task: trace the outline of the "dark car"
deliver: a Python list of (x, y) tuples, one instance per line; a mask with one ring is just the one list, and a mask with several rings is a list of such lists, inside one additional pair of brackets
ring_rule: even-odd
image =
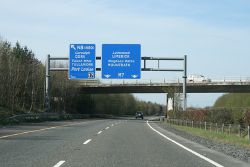
[(136, 116), (135, 117), (136, 119), (139, 118), (143, 119), (143, 113), (141, 112), (136, 112)]

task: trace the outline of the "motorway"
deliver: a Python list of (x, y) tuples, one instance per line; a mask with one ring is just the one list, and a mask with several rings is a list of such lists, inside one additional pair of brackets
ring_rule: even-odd
[(0, 127), (0, 167), (215, 167), (249, 167), (250, 165), (227, 156), (221, 153), (212, 150), (182, 138), (172, 133), (162, 129), (153, 122), (142, 120), (112, 120), (81, 120), (58, 122), (49, 122), (7, 127)]

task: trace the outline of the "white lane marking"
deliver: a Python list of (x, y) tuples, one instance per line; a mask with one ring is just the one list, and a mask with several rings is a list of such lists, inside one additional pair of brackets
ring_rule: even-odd
[(101, 134), (103, 132), (101, 131), (100, 131), (96, 134)]
[(66, 162), (63, 160), (61, 161), (60, 161), (55, 165), (52, 167), (59, 167), (64, 163)]
[(89, 139), (87, 140), (83, 143), (85, 145), (89, 143), (92, 139)]
[(105, 128), (106, 130), (110, 128), (108, 127)]
[(57, 126), (46, 128), (35, 130), (23, 132), (9, 135), (3, 136), (0, 137), (0, 139), (6, 138), (10, 137), (17, 136), (21, 135), (26, 134), (37, 132), (48, 130), (57, 128), (62, 127), (75, 125), (80, 124), (86, 123), (87, 122), (83, 122), (79, 123), (69, 124), (65, 125)]
[(170, 138), (166, 136), (160, 132), (154, 129), (148, 122), (147, 120), (147, 125), (154, 131), (166, 139), (177, 145), (182, 148), (191, 153), (208, 162), (212, 164), (217, 167), (225, 167), (212, 160), (192, 150), (177, 142)]
[(114, 126), (114, 124), (110, 125), (113, 126)]

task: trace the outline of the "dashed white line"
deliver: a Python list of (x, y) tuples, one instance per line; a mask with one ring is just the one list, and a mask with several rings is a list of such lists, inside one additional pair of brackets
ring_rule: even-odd
[(85, 145), (89, 143), (92, 139), (89, 139), (87, 140), (83, 143)]
[(61, 161), (60, 161), (55, 165), (52, 167), (59, 167), (64, 163), (66, 162), (63, 160)]
[(96, 134), (101, 134), (103, 132), (101, 131), (100, 131)]
[(192, 150), (179, 143), (168, 137), (163, 134), (152, 127), (148, 122), (147, 120), (147, 124), (150, 128), (161, 136), (173, 143), (184, 149), (189, 152), (208, 162), (212, 164), (217, 167), (225, 167), (212, 160)]
[(105, 128), (106, 130), (110, 128), (108, 127)]
[(110, 125), (113, 127), (114, 125), (115, 124)]

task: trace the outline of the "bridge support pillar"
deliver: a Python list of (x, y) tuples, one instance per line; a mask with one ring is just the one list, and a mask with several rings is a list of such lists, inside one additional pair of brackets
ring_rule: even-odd
[(166, 111), (169, 111), (174, 110), (174, 93), (169, 93), (168, 92), (167, 96), (166, 100), (167, 98), (166, 103), (167, 103), (166, 106)]

